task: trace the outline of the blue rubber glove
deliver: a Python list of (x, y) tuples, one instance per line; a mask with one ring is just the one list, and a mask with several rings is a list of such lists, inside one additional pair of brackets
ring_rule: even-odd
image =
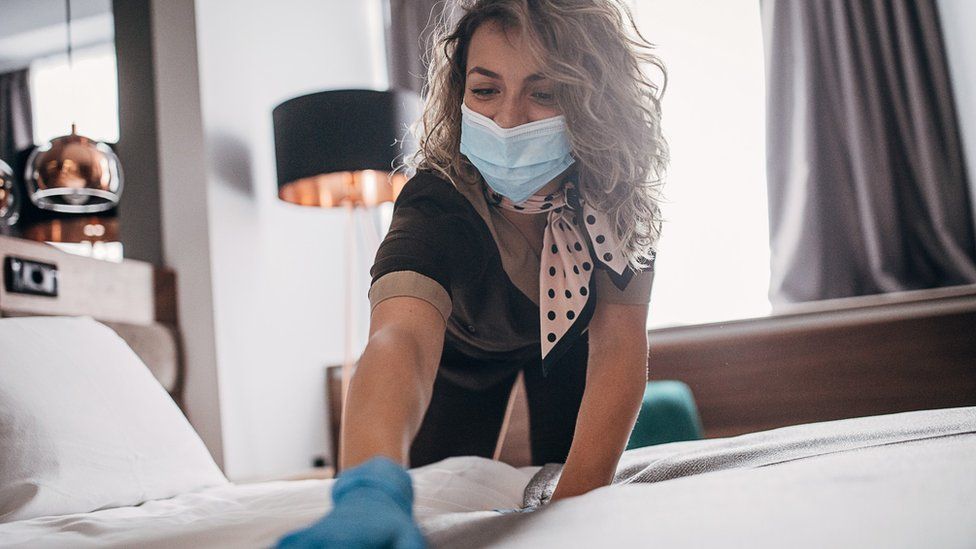
[(332, 495), (334, 506), (330, 513), (309, 527), (289, 533), (278, 541), (277, 547), (282, 549), (329, 548), (370, 548), (423, 549), (428, 546), (415, 522), (412, 511), (413, 491), (410, 476), (403, 467), (386, 457), (378, 456), (340, 474), (333, 486)]

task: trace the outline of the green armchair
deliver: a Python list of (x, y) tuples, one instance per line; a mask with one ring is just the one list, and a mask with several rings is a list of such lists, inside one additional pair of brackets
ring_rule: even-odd
[(670, 442), (702, 439), (703, 433), (701, 422), (691, 390), (685, 383), (675, 380), (649, 381), (646, 386), (640, 412), (626, 449), (637, 448)]

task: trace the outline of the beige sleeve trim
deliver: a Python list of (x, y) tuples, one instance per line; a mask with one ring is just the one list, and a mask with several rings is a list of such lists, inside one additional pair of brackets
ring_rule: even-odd
[(442, 315), (446, 323), (452, 311), (452, 301), (450, 296), (443, 286), (428, 276), (412, 271), (405, 270), (390, 272), (382, 276), (373, 283), (368, 292), (371, 312), (378, 303), (388, 298), (400, 296), (409, 296), (422, 299), (432, 304)]
[(598, 300), (612, 303), (641, 305), (649, 304), (655, 270), (645, 270), (635, 273), (625, 289), (621, 290), (614, 285), (607, 272), (602, 269), (596, 269), (594, 274), (596, 278), (595, 282)]

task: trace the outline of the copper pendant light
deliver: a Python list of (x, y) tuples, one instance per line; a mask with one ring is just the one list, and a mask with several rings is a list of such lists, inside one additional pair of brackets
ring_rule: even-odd
[[(108, 145), (77, 134), (75, 124), (71, 124), (71, 134), (56, 138), (36, 149), (29, 157), (25, 176), (29, 197), (38, 208), (65, 213), (94, 213), (108, 210), (118, 205), (123, 185), (123, 176), (119, 159)], [(72, 71), (71, 14), (71, 0), (66, 0), (67, 36), (67, 50), (70, 80)]]
[(53, 139), (32, 152), (27, 163), (26, 182), (31, 200), (38, 208), (67, 213), (94, 213), (110, 209), (118, 204), (122, 190), (123, 176), (118, 158), (109, 146), (77, 134), (72, 124), (72, 134)]
[(16, 223), (19, 217), (19, 199), (12, 171), (6, 163), (0, 160), (0, 225), (12, 226)]

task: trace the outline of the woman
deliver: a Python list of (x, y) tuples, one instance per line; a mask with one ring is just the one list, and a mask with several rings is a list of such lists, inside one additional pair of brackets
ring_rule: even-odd
[(412, 520), (410, 478), (404, 470), (455, 455), (492, 456), (511, 388), (518, 373), (523, 371), (529, 405), (532, 461), (566, 463), (552, 500), (574, 496), (610, 483), (638, 412), (646, 380), (646, 318), (653, 276), (654, 249), (660, 233), (658, 192), (667, 154), (660, 130), (659, 90), (642, 72), (648, 66), (664, 69), (616, 0), (479, 0), (466, 7), (461, 20), (434, 42), (423, 116), (416, 127), (420, 148), (409, 164), (417, 170), (397, 199), (390, 231), (380, 246), (372, 269), (370, 338), (349, 389), (342, 435), (341, 474), (333, 489), (334, 511), (320, 522), (283, 540), (288, 546), (340, 540), (360, 546), (392, 542), (421, 546), (424, 542)]

